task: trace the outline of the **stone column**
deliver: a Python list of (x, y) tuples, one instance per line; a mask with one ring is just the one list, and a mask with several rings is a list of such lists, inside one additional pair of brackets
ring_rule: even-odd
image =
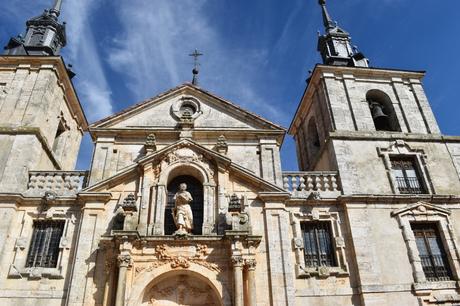
[(256, 291), (256, 278), (255, 274), (256, 266), (256, 260), (254, 259), (249, 259), (245, 261), (245, 263), (247, 268), (248, 290), (249, 299), (248, 297), (249, 306), (256, 306), (256, 296), (257, 298)]
[(243, 287), (243, 260), (241, 256), (233, 256), (232, 258), (234, 277), (234, 306), (243, 306), (244, 304)]
[(124, 306), (125, 304), (126, 281), (127, 271), (128, 267), (131, 266), (132, 262), (131, 257), (129, 254), (123, 254), (118, 256), (119, 273), (118, 278), (116, 297), (115, 306)]

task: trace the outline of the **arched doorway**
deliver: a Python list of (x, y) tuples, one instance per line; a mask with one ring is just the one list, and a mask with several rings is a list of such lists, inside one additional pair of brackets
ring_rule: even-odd
[(198, 235), (202, 235), (203, 217), (203, 186), (201, 182), (193, 176), (186, 175), (182, 175), (176, 177), (170, 181), (167, 188), (168, 192), (168, 200), (165, 211), (165, 235), (172, 235), (176, 230), (176, 228), (172, 214), (172, 209), (175, 207), (174, 196), (179, 189), (179, 185), (182, 183), (187, 183), (187, 190), (191, 193), (193, 200), (191, 204), (191, 207), (193, 215), (193, 223), (194, 227), (191, 234)]
[(180, 305), (195, 306), (221, 306), (222, 304), (216, 292), (209, 284), (198, 278), (185, 274), (171, 276), (158, 282), (145, 293), (142, 305), (163, 306), (176, 306)]

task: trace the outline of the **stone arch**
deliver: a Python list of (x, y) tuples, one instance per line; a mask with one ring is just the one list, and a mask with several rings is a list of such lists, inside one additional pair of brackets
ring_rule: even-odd
[[(371, 114), (376, 130), (391, 131), (400, 132), (401, 128), (391, 99), (386, 93), (380, 90), (374, 89), (370, 89), (366, 94), (366, 100), (368, 101)], [(380, 117), (380, 119), (375, 119), (375, 111), (376, 113), (378, 108), (380, 110), (388, 117)]]
[(182, 276), (186, 276), (193, 280), (194, 279), (209, 286), (215, 296), (217, 305), (222, 306), (227, 305), (231, 305), (231, 297), (227, 289), (223, 283), (218, 280), (218, 275), (201, 266), (191, 262), (189, 269), (172, 270), (170, 265), (165, 265), (151, 271), (147, 271), (139, 275), (132, 285), (132, 289), (127, 299), (126, 306), (149, 305), (147, 304), (143, 304), (149, 295), (149, 291), (156, 285), (163, 281)]

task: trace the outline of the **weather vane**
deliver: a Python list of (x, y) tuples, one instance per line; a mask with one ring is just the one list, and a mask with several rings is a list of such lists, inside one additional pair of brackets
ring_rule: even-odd
[(193, 53), (189, 54), (189, 56), (194, 57), (194, 68), (192, 71), (193, 75), (192, 84), (194, 85), (198, 85), (198, 81), (199, 67), (200, 66), (199, 61), (199, 57), (205, 55), (201, 53), (196, 49), (195, 49)]

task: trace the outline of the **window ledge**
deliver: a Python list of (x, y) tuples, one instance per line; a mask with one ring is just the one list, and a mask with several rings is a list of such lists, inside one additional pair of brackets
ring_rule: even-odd
[(301, 265), (297, 264), (296, 267), (296, 274), (297, 278), (307, 278), (314, 277), (323, 278), (327, 278), (331, 276), (348, 276), (349, 274), (347, 270), (341, 267), (328, 267), (324, 266), (316, 267), (305, 267)]
[(452, 280), (452, 281), (427, 282), (421, 282), (412, 284), (413, 290), (417, 293), (422, 293), (425, 291), (439, 290), (450, 289), (456, 289), (460, 287), (460, 282)]
[(23, 269), (18, 268), (11, 264), (8, 274), (8, 278), (12, 278), (21, 279), (26, 278), (30, 280), (36, 280), (44, 278), (53, 279), (63, 279), (64, 277), (62, 273), (62, 268), (49, 268), (35, 267), (21, 268)]

